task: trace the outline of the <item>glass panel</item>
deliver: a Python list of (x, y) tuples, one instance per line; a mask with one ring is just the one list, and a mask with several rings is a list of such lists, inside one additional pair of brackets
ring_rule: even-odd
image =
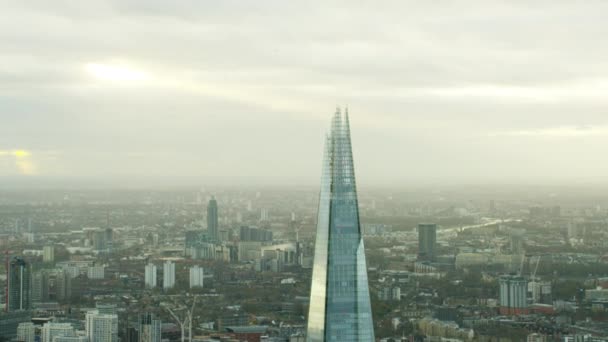
[(343, 119), (339, 110), (333, 118), (331, 133), (327, 141), (322, 176), (317, 228), (317, 234), (307, 337), (308, 341), (374, 341), (374, 336), (363, 242), (361, 237), (355, 179), (348, 119), (348, 113)]

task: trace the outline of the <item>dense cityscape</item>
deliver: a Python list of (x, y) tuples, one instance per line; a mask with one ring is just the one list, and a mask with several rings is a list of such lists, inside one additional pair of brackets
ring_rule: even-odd
[(608, 163), (603, 157), (608, 146), (608, 20), (608, 1), (515, 1), (493, 0), (446, 1), (118, 0), (4, 1), (0, 7), (0, 342), (608, 342)]
[[(0, 335), (4, 341), (82, 342), (107, 341), (305, 341), (311, 296), (311, 280), (318, 229), (319, 191), (307, 188), (204, 187), (198, 188), (122, 190), (92, 189), (6, 190), (0, 200), (1, 247), (6, 259), (2, 280), (4, 311), (0, 316)], [(373, 322), (372, 334), (380, 341), (608, 341), (608, 257), (606, 253), (608, 206), (600, 189), (557, 187), (502, 187), (462, 187), (359, 190), (359, 212), (365, 248)]]

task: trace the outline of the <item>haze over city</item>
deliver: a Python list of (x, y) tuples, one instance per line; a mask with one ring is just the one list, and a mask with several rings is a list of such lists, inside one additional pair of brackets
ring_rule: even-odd
[(0, 342), (608, 342), (608, 163), (604, 157), (608, 144), (608, 26), (606, 1), (393, 1), (76, 0), (22, 1), (0, 3)]
[(280, 184), (317, 186), (325, 124), (336, 106), (349, 106), (358, 179), (362, 185), (471, 184), (604, 184), (608, 165), (601, 157), (608, 146), (607, 98), (608, 70), (605, 15), (608, 3), (599, 1), (575, 2), (567, 1), (533, 2), (473, 1), (465, 3), (393, 1), (384, 3), (322, 2), (152, 1), (36, 2), (22, 1), (3, 4), (0, 19), (0, 182), (5, 187), (60, 183), (170, 185), (214, 183), (229, 184)]

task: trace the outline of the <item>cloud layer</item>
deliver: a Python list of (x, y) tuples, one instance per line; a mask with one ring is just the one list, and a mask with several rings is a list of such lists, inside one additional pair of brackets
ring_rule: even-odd
[(34, 2), (23, 1), (4, 6), (0, 18), (0, 150), (27, 150), (35, 172), (14, 164), (14, 156), (0, 156), (0, 178), (25, 174), (35, 177), (214, 183), (315, 183), (319, 177), (322, 138), (336, 103), (350, 106), (358, 179), (365, 184), (410, 184), (414, 182), (486, 182), (603, 181), (608, 165), (600, 157), (608, 146), (608, 96), (608, 47), (602, 42), (608, 33), (604, 15), (608, 9), (608, 2), (537, 1), (533, 2), (476, 1), (464, 3), (389, 1), (380, 6), (371, 2), (227, 1), (115, 1), (79, 2), (74, 1)]

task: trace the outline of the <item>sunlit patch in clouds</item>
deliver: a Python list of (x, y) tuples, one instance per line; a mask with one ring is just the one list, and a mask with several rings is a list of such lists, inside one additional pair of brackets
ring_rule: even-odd
[(489, 133), (490, 136), (510, 136), (533, 137), (556, 137), (561, 138), (595, 136), (608, 136), (608, 125), (604, 125), (600, 126), (562, 126), (547, 128), (532, 130), (521, 130), (498, 132)]
[(20, 158), (28, 157), (32, 154), (30, 152), (23, 150), (15, 150), (11, 152), (15, 157)]
[(110, 64), (89, 63), (84, 66), (86, 71), (95, 78), (100, 80), (128, 82), (139, 81), (144, 81), (149, 79), (150, 75), (143, 71), (125, 65), (119, 64), (114, 65)]
[(0, 150), (0, 157), (6, 157), (6, 156), (14, 158), (15, 166), (20, 174), (27, 175), (32, 175), (36, 173), (35, 165), (31, 158), (31, 154), (29, 151), (18, 149), (20, 150), (9, 150), (11, 151), (4, 150)]

